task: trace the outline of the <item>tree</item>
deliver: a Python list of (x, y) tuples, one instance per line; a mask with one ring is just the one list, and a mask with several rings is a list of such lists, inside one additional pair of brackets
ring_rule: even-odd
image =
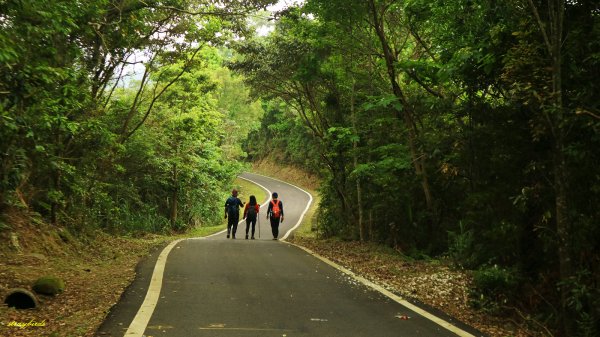
[[(318, 154), (307, 162), (322, 163), (324, 182), (319, 213), (322, 234), (384, 242), (412, 255), (449, 253), (459, 265), (474, 269), (477, 281), (492, 276), (503, 285), (501, 293), (484, 282), (477, 284), (483, 296), (473, 301), (488, 306), (488, 299), (501, 299), (512, 305), (540, 313), (545, 323), (565, 335), (594, 335), (598, 328), (594, 285), (599, 275), (592, 261), (597, 261), (598, 229), (596, 225), (599, 181), (593, 164), (598, 158), (598, 121), (597, 82), (592, 74), (598, 73), (598, 5), (583, 1), (457, 1), (453, 2), (416, 0), (352, 2), (310, 0), (300, 9), (286, 10), (274, 33), (266, 39), (250, 41), (238, 48), (245, 58), (238, 66), (243, 69), (255, 91), (265, 99), (283, 100), (289, 113), (267, 112), (259, 133), (252, 133), (254, 142), (268, 142), (292, 158), (297, 154), (275, 130), (289, 130), (301, 119), (308, 133), (297, 132), (294, 136), (312, 135), (305, 143), (314, 144)], [(510, 309), (495, 306), (502, 315), (510, 314)], [(266, 151), (254, 148), (254, 156), (264, 155)], [(519, 280), (518, 287), (508, 281)]]
[[(111, 184), (109, 176), (120, 174), (123, 167), (118, 164), (126, 144), (141, 128), (155, 111), (155, 105), (192, 66), (200, 47), (205, 44), (221, 44), (233, 36), (245, 34), (245, 18), (250, 12), (274, 2), (266, 0), (231, 0), (223, 7), (221, 2), (175, 0), (171, 1), (68, 1), (45, 3), (5, 1), (0, 4), (0, 42), (2, 49), (0, 53), (0, 94), (2, 163), (0, 167), (0, 203), (4, 206), (19, 204), (41, 213), (57, 226), (63, 220), (70, 223), (79, 216), (86, 219), (90, 204), (104, 204), (102, 212), (90, 211), (108, 219), (114, 205), (113, 201), (126, 194)], [(114, 96), (127, 74), (127, 67), (135, 64), (144, 66), (145, 73), (132, 100), (115, 100)], [(183, 64), (178, 76), (172, 76), (164, 67), (168, 64)], [(220, 175), (219, 181), (228, 180)], [(109, 119), (112, 124), (104, 124)]]

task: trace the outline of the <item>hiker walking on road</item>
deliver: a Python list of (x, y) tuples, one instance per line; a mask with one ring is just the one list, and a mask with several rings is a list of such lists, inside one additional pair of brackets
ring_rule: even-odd
[(271, 218), (270, 219), (273, 237), (273, 240), (278, 240), (279, 226), (280, 222), (283, 222), (284, 218), (283, 206), (282, 202), (278, 199), (278, 195), (275, 191), (272, 195), (272, 199), (269, 205), (267, 213), (267, 219)]
[(239, 221), (239, 208), (243, 208), (244, 203), (238, 198), (237, 199), (238, 191), (234, 189), (232, 191), (232, 195), (226, 200), (225, 205), (225, 218), (228, 219), (227, 232), (227, 238), (230, 238), (230, 233), (232, 239), (235, 239), (235, 235), (237, 230), (237, 226)]
[(246, 232), (245, 239), (248, 239), (248, 236), (250, 224), (252, 224), (251, 240), (254, 240), (255, 228), (260, 207), (258, 204), (254, 195), (251, 195), (248, 203), (245, 207), (243, 217), (246, 221)]

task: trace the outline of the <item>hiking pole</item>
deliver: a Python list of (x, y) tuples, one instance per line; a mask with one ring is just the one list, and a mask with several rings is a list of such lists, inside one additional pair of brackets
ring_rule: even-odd
[(260, 240), (260, 235), (261, 231), (260, 228), (260, 216), (257, 212), (258, 225), (259, 237)]

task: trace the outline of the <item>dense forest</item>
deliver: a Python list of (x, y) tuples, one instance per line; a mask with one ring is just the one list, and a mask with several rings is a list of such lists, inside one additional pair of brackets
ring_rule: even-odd
[(240, 143), (250, 129), (240, 125), (253, 125), (262, 111), (260, 103), (249, 99), (248, 92), (240, 78), (223, 66), (224, 60), (232, 54), (222, 47), (225, 42), (247, 30), (243, 14), (260, 6), (260, 1), (231, 1), (225, 9), (209, 2), (183, 1), (51, 1), (0, 1), (0, 87), (1, 135), (0, 204), (4, 207), (26, 207), (54, 225), (65, 225), (76, 231), (98, 228), (113, 232), (183, 230), (192, 226), (216, 222), (220, 217), (215, 200), (222, 198), (224, 191), (241, 167), (237, 160), (241, 155)]
[(600, 334), (599, 311), (600, 176), (597, 165), (600, 161), (600, 81), (600, 7), (598, 2), (545, 0), (486, 1), (376, 0), (362, 1), (308, 0), (303, 8), (286, 10), (272, 35), (235, 45), (244, 58), (231, 66), (245, 74), (255, 93), (269, 100), (261, 128), (251, 133), (244, 146), (251, 158), (271, 157), (307, 168), (323, 176), (319, 221), (322, 236), (384, 243), (412, 256), (447, 254), (460, 266), (475, 270), (475, 281), (480, 291), (473, 304), (510, 316), (519, 310), (540, 313), (534, 319), (560, 330), (564, 336), (591, 336)]
[[(473, 270), (476, 289), (472, 305), (504, 316), (525, 312), (546, 332), (562, 336), (597, 336), (600, 332), (600, 172), (597, 167), (600, 162), (600, 2), (592, 0), (455, 0), (310, 0), (267, 17), (260, 10), (275, 0), (32, 1), (0, 0), (0, 210), (5, 214), (19, 210), (81, 235), (97, 229), (112, 233), (184, 231), (194, 227), (218, 222), (223, 194), (245, 162), (267, 158), (313, 172), (322, 178), (317, 223), (320, 237), (386, 244), (413, 258), (448, 256), (458, 267)], [(270, 34), (262, 36), (253, 31), (259, 25), (272, 26)], [(10, 223), (1, 221), (0, 230), (10, 228)]]

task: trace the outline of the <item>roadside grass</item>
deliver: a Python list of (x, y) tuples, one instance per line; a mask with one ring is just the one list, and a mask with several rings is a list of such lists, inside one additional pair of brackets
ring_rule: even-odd
[(226, 228), (226, 221), (225, 224), (220, 224), (216, 226), (203, 226), (197, 227), (193, 229), (186, 233), (183, 237), (203, 237), (211, 235), (223, 230)]
[(272, 177), (294, 184), (310, 192), (315, 195), (314, 191), (320, 186), (320, 180), (317, 176), (308, 173), (298, 168), (291, 166), (279, 163), (279, 161), (273, 158), (267, 158), (260, 161), (252, 163), (252, 172), (254, 172)]
[[(268, 195), (266, 191), (257, 185), (241, 178), (236, 178), (231, 188), (238, 190), (238, 197), (244, 202), (248, 202), (251, 195), (255, 196), (260, 205), (268, 199)], [(223, 218), (219, 224), (212, 226), (202, 226), (194, 228), (185, 234), (184, 237), (203, 237), (214, 234), (226, 229), (227, 225), (227, 220)], [(223, 203), (229, 195), (229, 194), (223, 197)]]
[(310, 190), (304, 189), (312, 195), (313, 199), (310, 207), (304, 217), (301, 224), (293, 233), (292, 238), (297, 237), (315, 240), (319, 238), (318, 228), (317, 223), (317, 214), (318, 206), (321, 199), (317, 192)]

